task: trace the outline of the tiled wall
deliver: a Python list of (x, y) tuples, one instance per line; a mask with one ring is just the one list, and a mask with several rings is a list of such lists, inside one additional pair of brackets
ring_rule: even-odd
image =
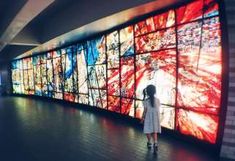
[(227, 21), (228, 40), (229, 44), (229, 75), (228, 100), (226, 118), (224, 132), (223, 140), (221, 150), (221, 157), (226, 158), (235, 159), (235, 1), (233, 0), (225, 0), (225, 9)]

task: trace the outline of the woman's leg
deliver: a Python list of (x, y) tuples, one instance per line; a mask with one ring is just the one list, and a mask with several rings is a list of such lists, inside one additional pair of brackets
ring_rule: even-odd
[(158, 141), (158, 140), (156, 139), (158, 139), (157, 134), (157, 133), (152, 133), (153, 140), (156, 145)]
[(148, 142), (149, 143), (151, 143), (151, 134), (146, 134)]
[(151, 142), (151, 134), (146, 134), (147, 138), (148, 142), (147, 140), (147, 145), (148, 149), (150, 149), (152, 145)]

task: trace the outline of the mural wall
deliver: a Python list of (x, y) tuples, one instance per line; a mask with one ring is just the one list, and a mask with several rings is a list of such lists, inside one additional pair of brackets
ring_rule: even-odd
[(220, 116), (221, 89), (222, 73), (222, 62), (221, 31), (219, 13), (219, 6), (215, 0), (196, 0), (191, 3), (145, 19), (137, 23), (96, 38), (89, 40), (58, 50), (23, 59), (16, 60), (12, 62), (12, 77), (13, 93), (17, 94), (34, 95), (54, 98), (88, 105), (127, 115), (134, 118), (141, 118), (143, 111), (142, 101), (143, 97), (142, 91), (148, 84), (154, 84), (157, 88), (157, 96), (161, 102), (161, 125), (169, 129), (176, 130), (183, 134), (193, 136), (199, 139), (213, 144), (216, 143), (218, 127)]

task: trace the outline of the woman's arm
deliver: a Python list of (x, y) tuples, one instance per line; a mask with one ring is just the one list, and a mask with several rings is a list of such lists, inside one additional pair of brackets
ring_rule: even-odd
[[(146, 113), (147, 112), (147, 108), (145, 107), (145, 105), (144, 105), (144, 111), (143, 111), (143, 114), (141, 119), (141, 122), (144, 122), (144, 119), (145, 119)], [(143, 103), (144, 104), (144, 103)]]

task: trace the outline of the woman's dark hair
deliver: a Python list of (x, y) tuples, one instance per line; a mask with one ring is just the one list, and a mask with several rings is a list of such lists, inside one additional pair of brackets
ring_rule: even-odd
[(151, 105), (152, 105), (153, 108), (154, 106), (154, 96), (156, 92), (156, 87), (153, 85), (148, 85), (146, 89), (147, 95), (149, 96)]

